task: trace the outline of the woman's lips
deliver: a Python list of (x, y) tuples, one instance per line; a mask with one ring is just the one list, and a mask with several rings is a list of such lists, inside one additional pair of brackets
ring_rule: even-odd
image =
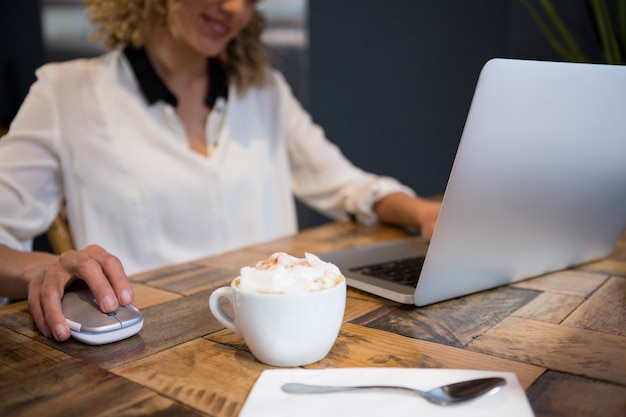
[(211, 16), (203, 14), (202, 18), (206, 26), (214, 36), (224, 37), (228, 35), (230, 31), (230, 27), (222, 21), (218, 19), (212, 18)]

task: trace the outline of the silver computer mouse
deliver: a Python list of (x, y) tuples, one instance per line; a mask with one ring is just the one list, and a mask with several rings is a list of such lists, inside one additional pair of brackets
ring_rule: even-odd
[(121, 340), (134, 335), (140, 331), (143, 325), (143, 315), (138, 309), (131, 305), (124, 306), (120, 305), (113, 313), (103, 313), (100, 309), (90, 290), (86, 288), (80, 288), (66, 293), (62, 300), (62, 309), (71, 332), (72, 337), (82, 342), (93, 345), (105, 344)]

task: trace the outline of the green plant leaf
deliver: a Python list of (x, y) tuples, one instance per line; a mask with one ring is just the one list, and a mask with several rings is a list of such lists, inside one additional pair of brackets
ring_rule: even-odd
[(540, 3), (555, 29), (559, 35), (572, 56), (576, 57), (575, 61), (585, 62), (589, 61), (572, 36), (553, 6), (551, 0), (539, 0)]
[(618, 28), (619, 38), (619, 42), (621, 46), (621, 50), (622, 54), (626, 53), (626, 0), (614, 0), (613, 2), (616, 18)]
[[(552, 26), (556, 26), (560, 23), (562, 29), (559, 31), (557, 30), (561, 37), (560, 39), (552, 33), (548, 25), (544, 20), (539, 13), (528, 0), (518, 0), (528, 11), (542, 33), (553, 48), (561, 57), (569, 61), (576, 62), (590, 62), (587, 58), (576, 45), (566, 28), (563, 32), (565, 27), (560, 19), (549, 3), (548, 7), (554, 12), (548, 17), (552, 23)], [(554, 21), (555, 17), (558, 21), (556, 25)], [(570, 39), (564, 39), (563, 33), (565, 34), (565, 37)], [(574, 44), (573, 48), (570, 46)]]
[(601, 51), (606, 62), (610, 64), (617, 64), (622, 62), (621, 55), (609, 12), (604, 0), (588, 0), (593, 19), (598, 33)]

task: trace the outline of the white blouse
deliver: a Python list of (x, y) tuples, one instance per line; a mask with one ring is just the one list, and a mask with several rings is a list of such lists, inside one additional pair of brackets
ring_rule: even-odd
[(272, 72), (268, 85), (253, 88), (244, 95), (237, 94), (234, 85), (229, 85), (229, 100), (217, 102), (206, 124), (207, 141), (212, 151), (208, 158), (190, 149), (181, 123), (173, 107), (161, 101), (149, 107), (138, 86), (134, 74), (120, 49), (100, 57), (45, 65), (37, 71), (37, 78), (5, 137), (0, 140), (0, 242), (16, 249), (31, 250), (33, 237), (44, 232), (65, 202), (73, 239), (77, 248), (96, 243), (121, 259), (128, 274), (212, 255), (292, 234), (298, 230), (293, 195), (332, 218), (343, 218), (349, 213), (365, 224), (378, 221), (372, 209), (375, 202), (391, 192), (414, 193), (395, 180), (366, 173), (352, 165), (324, 135), (298, 103), (280, 73)]

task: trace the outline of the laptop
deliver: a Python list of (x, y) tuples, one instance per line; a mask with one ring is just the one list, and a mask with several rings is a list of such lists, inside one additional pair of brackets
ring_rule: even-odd
[[(436, 229), (428, 246), (418, 237), (318, 254), (322, 259), (337, 264), (350, 286), (402, 303), (422, 306), (493, 288), (606, 257), (612, 251), (626, 223), (626, 66), (618, 66), (505, 59), (493, 59), (485, 64), (480, 74), (446, 189)], [(397, 273), (389, 279), (382, 276), (396, 260), (408, 260), (403, 272), (413, 272), (414, 280), (407, 280)]]

